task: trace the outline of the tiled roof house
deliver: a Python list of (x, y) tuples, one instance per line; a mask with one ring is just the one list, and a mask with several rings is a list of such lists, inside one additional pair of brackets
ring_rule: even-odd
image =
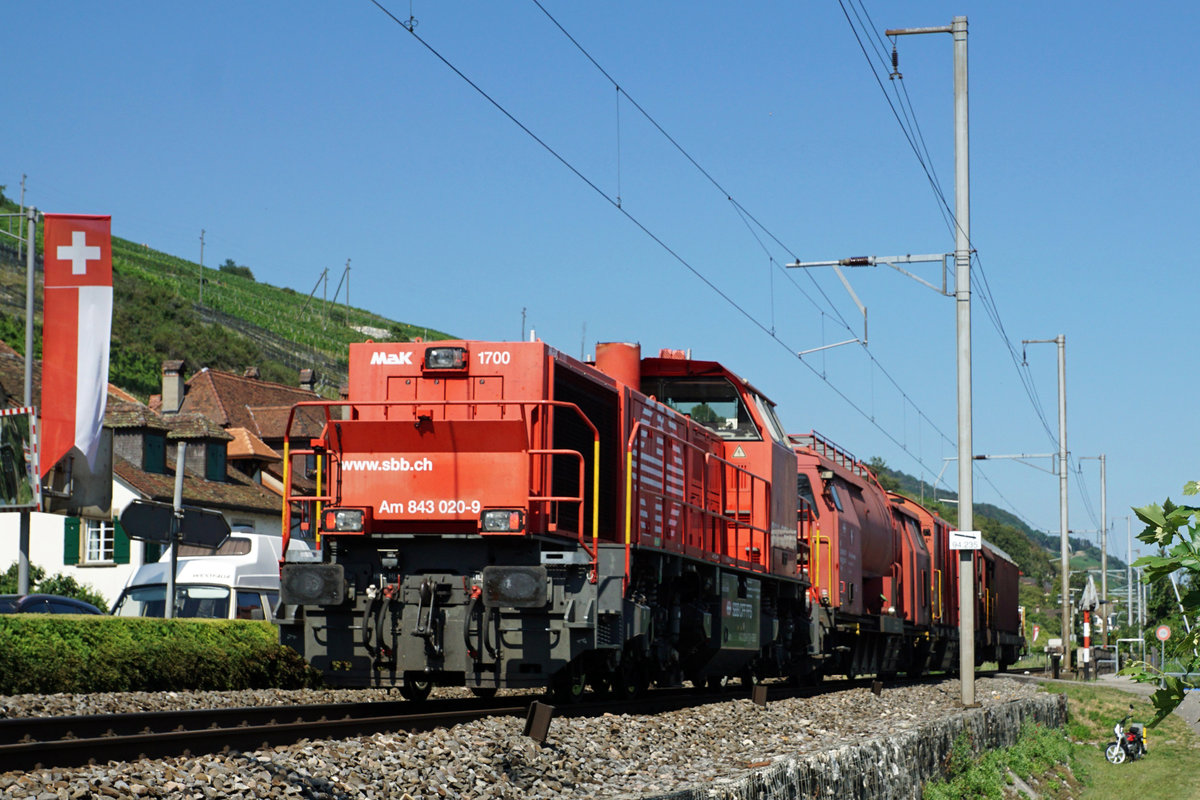
[[(303, 408), (287, 431), (289, 414), (296, 403), (326, 399), (315, 393), (312, 370), (301, 370), (298, 387), (261, 380), (257, 368), (249, 368), (241, 376), (204, 367), (184, 383), (184, 363), (179, 361), (168, 361), (163, 363), (163, 392), (151, 398), (150, 405), (169, 420), (174, 415), (199, 414), (211, 421), (233, 437), (228, 452), (229, 462), (239, 471), (277, 492), (282, 493), (282, 468), (284, 441), (289, 440), (294, 445), (306, 446), (311, 438), (319, 435), (324, 421), (323, 411)], [(303, 465), (293, 462), (293, 470)]]
[[(35, 512), (31, 514), (30, 561), (52, 575), (60, 572), (96, 589), (112, 602), (139, 565), (158, 559), (159, 545), (130, 540), (119, 523), (120, 512), (134, 499), (173, 503), (178, 444), (186, 442), (183, 487), (183, 503), (221, 512), (234, 530), (276, 534), (280, 531), (281, 496), (236, 467), (245, 464), (244, 456), (261, 463), (273, 463), (269, 449), (231, 431), (208, 415), (187, 411), (164, 416), (125, 392), (110, 385), (105, 422), (112, 435), (113, 468), (112, 519), (88, 519)], [(7, 347), (0, 350), (0, 407), (22, 406), (24, 360)], [(18, 547), (18, 514), (0, 514), (0, 570), (16, 560)], [(40, 364), (34, 364), (34, 401), (40, 399)]]

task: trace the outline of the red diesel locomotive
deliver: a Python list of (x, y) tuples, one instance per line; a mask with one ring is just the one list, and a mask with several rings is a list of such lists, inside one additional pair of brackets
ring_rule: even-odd
[[(503, 687), (548, 687), (565, 699), (577, 698), (587, 686), (633, 695), (649, 685), (782, 677), (808, 681), (826, 674), (883, 674), (953, 668), (957, 663), (957, 562), (948, 551), (949, 525), (908, 499), (888, 495), (865, 466), (817, 435), (787, 436), (768, 398), (722, 365), (669, 350), (644, 360), (635, 344), (600, 344), (593, 364), (574, 359), (540, 342), (450, 342), (351, 345), (349, 395), (345, 401), (304, 403), (292, 410), (292, 430), (312, 431), (311, 445), (288, 452), (284, 536), (301, 531), (320, 539), (318, 557), (281, 564), (282, 641), (299, 651), (335, 685), (399, 687), (407, 697), (422, 698), (436, 684), (465, 686), (482, 695)], [(1016, 567), (995, 549), (978, 555), (977, 655), (1010, 663), (1022, 645), (1016, 610)]]

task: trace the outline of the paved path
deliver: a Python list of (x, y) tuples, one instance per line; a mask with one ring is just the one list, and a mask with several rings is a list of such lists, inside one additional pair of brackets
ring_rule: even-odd
[[(1117, 689), (1148, 698), (1157, 688), (1151, 684), (1138, 683), (1129, 677), (1106, 673), (1091, 683)], [(1200, 690), (1188, 691), (1184, 700), (1174, 711), (1196, 734), (1200, 736)], [(1033, 680), (1049, 684), (1060, 683), (1079, 684), (1077, 679), (1053, 679), (1039, 672), (1023, 673), (1014, 673), (1010, 672), (1008, 676), (1020, 679)]]

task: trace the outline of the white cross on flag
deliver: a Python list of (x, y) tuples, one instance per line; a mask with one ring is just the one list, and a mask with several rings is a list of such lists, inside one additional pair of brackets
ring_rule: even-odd
[(112, 306), (111, 216), (48, 214), (44, 216), (45, 269), (43, 318), (42, 422), (41, 473), (43, 477), (76, 446), (93, 467), (106, 407)]

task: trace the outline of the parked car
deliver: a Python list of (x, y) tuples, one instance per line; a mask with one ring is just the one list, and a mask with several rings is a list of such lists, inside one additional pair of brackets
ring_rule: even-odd
[[(281, 535), (235, 531), (227, 541), (215, 550), (181, 545), (175, 581), (175, 616), (182, 618), (273, 620), (277, 612), (279, 603), (279, 564), (282, 553)], [(111, 611), (116, 616), (163, 617), (165, 611), (166, 581), (170, 568), (169, 549), (158, 562), (144, 565), (131, 577)], [(307, 544), (293, 538), (289, 549), (310, 550)]]
[(40, 613), (63, 614), (104, 614), (105, 612), (90, 603), (75, 598), (46, 594), (31, 594), (27, 595), (7, 594), (0, 596), (0, 613)]

